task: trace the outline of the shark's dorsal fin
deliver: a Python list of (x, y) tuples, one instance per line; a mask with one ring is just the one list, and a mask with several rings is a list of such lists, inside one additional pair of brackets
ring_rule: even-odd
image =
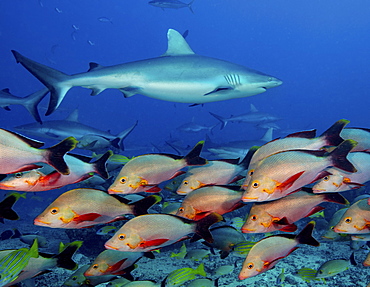
[(186, 55), (190, 55), (195, 54), (186, 41), (182, 35), (177, 31), (173, 29), (169, 29), (167, 34), (168, 42), (168, 48), (165, 54), (161, 55), (164, 56), (173, 56)]
[(99, 64), (94, 62), (90, 62), (89, 64), (89, 68), (88, 72), (101, 69), (105, 67)]
[(258, 112), (258, 109), (252, 104), (250, 104), (250, 113), (254, 113)]
[(75, 110), (71, 112), (71, 114), (64, 120), (69, 121), (78, 122), (78, 109), (76, 108)]

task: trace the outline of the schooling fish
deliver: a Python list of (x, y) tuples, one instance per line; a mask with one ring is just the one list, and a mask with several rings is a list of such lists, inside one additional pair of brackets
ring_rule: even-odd
[(32, 256), (35, 258), (39, 257), (37, 240), (36, 239), (30, 248), (22, 248), (11, 252), (2, 258), (0, 260), (0, 286), (4, 286), (7, 284), (16, 280), (22, 271), (28, 264)]
[(352, 265), (356, 266), (357, 264), (354, 257), (354, 253), (352, 253), (349, 260), (344, 259), (340, 259), (330, 260), (321, 265), (317, 271), (316, 275), (314, 276), (317, 278), (326, 278), (334, 276), (348, 269)]
[(301, 268), (297, 270), (297, 271), (294, 275), (300, 278), (306, 282), (317, 281), (321, 281), (321, 280), (325, 282), (325, 280), (324, 278), (320, 279), (321, 278), (316, 278), (316, 276), (317, 270), (309, 268)]
[(117, 231), (117, 227), (113, 226), (105, 226), (101, 228), (95, 233), (98, 235), (103, 235), (101, 236), (108, 235), (112, 235)]
[(68, 175), (63, 175), (56, 171), (52, 171), (51, 173), (45, 174), (41, 171), (37, 170), (33, 170), (24, 172), (19, 172), (9, 176), (0, 182), (0, 189), (33, 192), (43, 191), (60, 188), (66, 185), (80, 182), (91, 177), (96, 173), (106, 179), (109, 177), (106, 167), (106, 162), (112, 154), (112, 151), (108, 151), (100, 158), (92, 163), (87, 163), (91, 159), (78, 155), (66, 154), (64, 158), (69, 168), (70, 172)]
[(281, 198), (297, 190), (302, 187), (315, 181), (323, 177), (328, 174), (324, 170), (331, 165), (350, 172), (355, 172), (356, 170), (352, 164), (347, 160), (346, 156), (357, 143), (351, 140), (346, 140), (328, 154), (324, 151), (293, 150), (281, 152), (267, 157), (259, 162), (251, 177), (250, 184), (245, 187), (246, 190), (242, 198), (243, 202), (264, 201), (269, 201)]
[(349, 238), (348, 234), (343, 234), (335, 232), (334, 229), (335, 225), (339, 222), (345, 212), (347, 211), (348, 207), (337, 210), (335, 213), (334, 213), (328, 224), (326, 231), (322, 236), (322, 238), (332, 240), (349, 240)]
[(125, 252), (114, 250), (105, 250), (99, 254), (91, 264), (90, 267), (83, 273), (87, 277), (91, 276), (114, 275), (122, 275), (130, 272), (134, 268), (128, 269), (144, 255), (140, 252)]
[(180, 286), (187, 282), (196, 278), (196, 274), (201, 276), (206, 277), (207, 275), (204, 269), (204, 263), (202, 263), (195, 269), (187, 267), (178, 269), (173, 271), (169, 273), (165, 280), (164, 279), (165, 284), (162, 284), (166, 287), (173, 287)]
[(193, 220), (198, 220), (204, 217), (213, 212), (215, 212), (221, 215), (235, 210), (244, 206), (245, 205), (241, 200), (243, 193), (238, 189), (240, 188), (236, 186), (237, 190), (231, 188), (218, 186), (206, 186), (201, 188), (197, 189), (186, 195), (179, 208), (176, 215), (187, 218)]
[(368, 203), (368, 199), (364, 198), (356, 202), (349, 207), (335, 226), (334, 229), (335, 232), (340, 233), (359, 234), (370, 233), (370, 206)]
[(183, 157), (174, 155), (164, 154), (150, 154), (142, 155), (132, 159), (122, 168), (115, 181), (109, 188), (108, 191), (111, 194), (126, 194), (135, 193), (143, 191), (150, 192), (159, 192), (160, 188), (156, 186), (162, 182), (175, 177), (180, 174), (185, 173), (180, 170), (185, 167), (193, 165), (203, 165), (207, 163), (207, 161), (199, 156), (204, 144), (204, 141), (200, 141), (187, 155)]
[(15, 133), (8, 131), (4, 129), (0, 129), (0, 174), (7, 174), (30, 170), (40, 167), (34, 163), (43, 162), (48, 164), (55, 168), (59, 172), (63, 174), (69, 174), (69, 169), (63, 158), (63, 155), (75, 147), (77, 143), (76, 139), (72, 137), (67, 138), (56, 145), (46, 149), (38, 149), (44, 144), (30, 139)]
[(186, 238), (187, 235), (191, 233), (195, 233), (202, 237), (208, 242), (212, 242), (213, 240), (212, 236), (208, 229), (213, 224), (222, 220), (222, 216), (214, 213), (196, 222), (173, 215), (163, 214), (148, 214), (135, 217), (131, 219), (122, 226), (111, 239), (105, 243), (105, 248), (122, 251), (141, 252), (151, 251), (169, 245)]
[(329, 174), (317, 181), (312, 188), (314, 193), (331, 192), (340, 192), (352, 189), (356, 189), (362, 187), (366, 182), (370, 180), (370, 152), (352, 152), (348, 154), (347, 158), (353, 165), (357, 171), (353, 173), (348, 172), (335, 168), (330, 168), (326, 170), (330, 173)]
[[(24, 268), (16, 279), (4, 287), (13, 286), (22, 281), (35, 277), (51, 270), (57, 267), (62, 268), (69, 270), (73, 270), (77, 269), (78, 265), (72, 258), (77, 250), (81, 247), (83, 241), (75, 241), (66, 245), (61, 243), (60, 249), (58, 254), (51, 254), (40, 252), (38, 258), (31, 257), (28, 263)], [(0, 252), (0, 259), (4, 257), (14, 250), (4, 250)]]
[(165, 9), (163, 8), (179, 9), (181, 8), (188, 7), (193, 14), (194, 12), (192, 8), (192, 5), (195, 0), (193, 0), (189, 3), (185, 3), (178, 0), (151, 0), (153, 1), (149, 1), (148, 4), (157, 7), (162, 8), (163, 11)]
[(141, 214), (146, 214), (149, 207), (161, 200), (161, 197), (154, 195), (149, 196), (133, 204), (129, 204), (123, 203), (124, 199), (110, 195), (103, 191), (95, 189), (90, 189), (81, 188), (68, 191), (61, 195), (53, 202), (39, 215), (34, 220), (34, 225), (56, 228), (80, 228), (92, 226), (98, 224), (103, 224), (125, 219), (124, 214), (131, 214), (138, 215)]
[(299, 234), (295, 236), (291, 234), (269, 236), (257, 242), (252, 248), (248, 254), (244, 262), (238, 277), (241, 280), (258, 275), (272, 268), (283, 258), (284, 258), (298, 248), (297, 245), (302, 244), (306, 244), (314, 246), (319, 246), (319, 243), (312, 236), (312, 232), (314, 227), (314, 223), (309, 223)]
[(370, 129), (362, 128), (346, 128), (341, 131), (340, 136), (344, 139), (350, 139), (354, 140), (358, 143), (354, 149), (351, 151), (361, 151), (370, 152)]
[(296, 231), (297, 227), (294, 223), (302, 218), (307, 217), (325, 208), (317, 205), (323, 202), (332, 202), (340, 204), (348, 204), (347, 200), (339, 194), (334, 193), (332, 194), (320, 194), (320, 196), (302, 190), (300, 191), (274, 201), (259, 203), (254, 203), (244, 224), (241, 229), (243, 233), (259, 233), (272, 232), (278, 230), (289, 232), (293, 232)]
[(218, 160), (210, 161), (205, 165), (197, 167), (193, 167), (188, 170), (185, 177), (176, 192), (180, 195), (185, 195), (201, 187), (208, 185), (225, 185), (230, 183), (234, 181), (240, 174), (243, 170), (247, 169), (252, 155), (251, 152), (248, 152), (244, 159), (238, 164), (238, 160)]
[(116, 278), (118, 276), (114, 275), (90, 276), (88, 279), (84, 276), (84, 272), (91, 266), (89, 265), (83, 265), (77, 270), (72, 274), (70, 276), (64, 283), (63, 286), (77, 287), (82, 286), (95, 286), (109, 281)]

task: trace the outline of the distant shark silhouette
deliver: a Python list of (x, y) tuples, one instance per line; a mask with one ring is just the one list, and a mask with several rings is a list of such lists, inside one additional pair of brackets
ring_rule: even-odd
[(51, 94), (48, 108), (46, 115), (53, 113), (58, 107), (71, 87), (79, 86), (92, 89), (91, 95), (96, 95), (109, 88), (119, 89), (127, 97), (139, 94), (157, 99), (175, 102), (200, 104), (250, 96), (264, 92), (269, 88), (281, 85), (282, 81), (276, 78), (240, 65), (217, 59), (198, 55), (194, 53), (180, 33), (170, 28), (167, 33), (168, 41), (168, 48), (165, 54), (159, 57), (111, 66), (105, 67), (95, 63), (90, 63), (90, 68), (88, 72), (72, 75), (68, 75), (54, 69), (38, 63), (25, 57), (13, 50), (12, 51), (18, 63), (20, 63), (49, 89)]

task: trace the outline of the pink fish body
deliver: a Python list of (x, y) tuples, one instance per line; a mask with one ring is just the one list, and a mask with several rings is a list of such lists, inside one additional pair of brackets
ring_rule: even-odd
[(39, 167), (35, 163), (41, 162), (46, 163), (52, 166), (61, 173), (68, 174), (69, 170), (63, 158), (64, 154), (75, 147), (77, 143), (76, 139), (72, 137), (67, 138), (58, 144), (48, 149), (38, 149), (44, 144), (40, 142), (35, 141), (20, 135), (0, 128), (0, 174), (9, 174), (34, 169)]
[(296, 236), (290, 234), (269, 236), (257, 242), (250, 250), (244, 262), (238, 277), (241, 280), (258, 275), (267, 271), (276, 265), (280, 259), (284, 258), (297, 249), (299, 244), (308, 244), (314, 246), (319, 246), (319, 244), (312, 236), (312, 232), (315, 224), (310, 223)]
[(245, 222), (241, 229), (243, 233), (261, 233), (272, 232), (278, 230), (290, 232), (293, 232), (298, 228), (294, 223), (302, 218), (307, 217), (325, 208), (317, 205), (323, 202), (334, 202), (342, 204), (346, 204), (347, 202), (343, 197), (338, 194), (320, 194), (320, 196), (304, 191), (299, 191), (278, 200), (260, 203), (256, 203), (253, 205)]
[(105, 168), (105, 164), (112, 152), (108, 152), (100, 159), (93, 163), (88, 163), (81, 160), (74, 156), (66, 154), (65, 159), (70, 171), (69, 175), (63, 175), (56, 171), (46, 174), (39, 170), (33, 170), (17, 173), (10, 177), (1, 181), (0, 184), (0, 189), (33, 192), (43, 191), (60, 188), (66, 185), (80, 182), (92, 176), (95, 172), (105, 178), (108, 178), (108, 174)]
[(243, 202), (241, 200), (243, 193), (239, 191), (224, 187), (218, 186), (206, 186), (195, 190), (188, 194), (183, 200), (176, 214), (176, 215), (187, 218), (193, 220), (198, 220), (213, 212), (215, 212), (221, 215), (232, 211), (244, 206)]
[(340, 192), (352, 189), (356, 189), (362, 187), (364, 183), (370, 180), (370, 153), (366, 152), (351, 152), (347, 157), (349, 161), (353, 164), (357, 171), (353, 173), (347, 172), (340, 169), (334, 168), (330, 168), (326, 170), (331, 174), (329, 174), (317, 181), (313, 187), (313, 193), (332, 192)]
[(120, 251), (141, 252), (150, 251), (170, 245), (182, 239), (185, 239), (188, 234), (196, 232), (201, 234), (203, 229), (203, 237), (212, 242), (212, 237), (208, 230), (209, 226), (221, 220), (221, 216), (216, 214), (212, 214), (197, 222), (188, 220), (177, 216), (165, 214), (147, 214), (133, 218), (124, 224), (115, 234), (112, 238), (105, 243), (106, 248)]
[(349, 151), (355, 146), (355, 142), (351, 140), (346, 140), (328, 155), (323, 151), (316, 151), (294, 150), (277, 153), (270, 156), (260, 161), (258, 165), (251, 176), (250, 182), (247, 186), (243, 186), (246, 190), (242, 198), (243, 202), (264, 201), (269, 201), (283, 197), (299, 189), (304, 186), (313, 182), (326, 175), (325, 169), (330, 166), (336, 166), (348, 171), (355, 171), (354, 167), (346, 158)]
[(339, 221), (334, 227), (334, 231), (338, 233), (361, 234), (370, 233), (370, 205), (368, 204), (368, 200), (369, 199), (365, 198), (358, 201), (351, 205), (343, 215)]
[(153, 196), (143, 199), (145, 203), (139, 201), (131, 205), (123, 203), (119, 200), (103, 191), (92, 189), (79, 188), (68, 191), (62, 194), (43, 211), (40, 215), (35, 218), (34, 223), (36, 225), (54, 228), (68, 228), (66, 229), (80, 228), (92, 226), (98, 224), (102, 224), (124, 219), (125, 219), (124, 214), (134, 214), (136, 206), (141, 204), (143, 205), (141, 214), (146, 213), (146, 207), (147, 208), (160, 200), (161, 198), (157, 196)]
[(225, 185), (229, 183), (239, 175), (244, 169), (243, 165), (233, 164), (226, 161), (209, 161), (209, 163), (203, 166), (197, 167), (193, 167), (188, 170), (185, 177), (180, 185), (177, 190), (177, 194), (184, 195), (189, 193), (196, 189), (206, 185)]
[(125, 252), (113, 250), (105, 250), (99, 254), (91, 264), (90, 266), (84, 273), (85, 276), (90, 276), (113, 275), (121, 275), (126, 273), (125, 269), (131, 266), (143, 256), (143, 253), (139, 252)]
[(199, 142), (185, 157), (181, 157), (173, 155), (159, 154), (148, 154), (139, 156), (130, 160), (121, 170), (113, 184), (109, 187), (108, 192), (111, 194), (125, 194), (136, 193), (144, 191), (151, 192), (160, 191), (159, 188), (153, 190), (153, 187), (155, 187), (160, 183), (175, 177), (183, 173), (181, 170), (185, 167), (191, 165), (202, 165), (206, 164), (206, 161), (198, 156), (203, 146), (204, 142)]

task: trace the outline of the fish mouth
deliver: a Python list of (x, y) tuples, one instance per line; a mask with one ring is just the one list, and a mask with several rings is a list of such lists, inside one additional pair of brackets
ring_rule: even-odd
[(34, 225), (46, 225), (48, 226), (52, 223), (48, 222), (47, 222), (37, 218), (35, 218), (34, 221)]
[(247, 233), (255, 231), (257, 229), (253, 229), (243, 228), (241, 229), (242, 233)]
[(334, 231), (338, 233), (343, 233), (348, 231), (346, 230), (340, 229), (335, 227), (334, 230)]
[(188, 193), (186, 192), (177, 190), (176, 193), (180, 195), (185, 195)]
[(258, 200), (258, 197), (242, 197), (242, 201), (245, 202), (250, 201), (254, 201)]
[(110, 245), (108, 244), (106, 244), (104, 245), (106, 249), (118, 250), (118, 248)]

